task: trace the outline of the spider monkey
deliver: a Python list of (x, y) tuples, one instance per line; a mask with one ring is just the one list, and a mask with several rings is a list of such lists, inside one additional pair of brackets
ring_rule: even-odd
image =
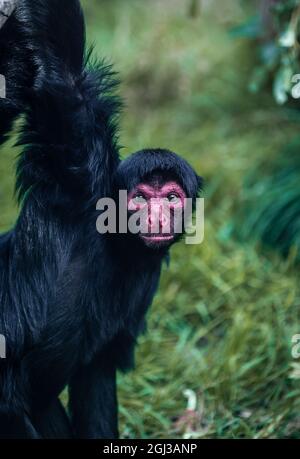
[[(84, 19), (79, 0), (20, 0), (15, 13), (0, 32), (9, 35), (17, 44), (0, 57), (0, 69), (7, 70), (8, 95), (5, 101), (0, 100), (1, 135), (8, 135), (15, 118), (23, 112), (24, 120), (18, 143), (24, 147), (17, 164), (16, 190), (22, 208), (15, 227), (0, 237), (0, 332), (7, 339), (7, 358), (0, 361), (0, 438), (118, 438), (116, 371), (132, 369), (134, 362), (134, 350), (138, 336), (146, 329), (145, 317), (158, 287), (162, 263), (169, 257), (169, 248), (181, 238), (175, 231), (175, 212), (179, 209), (185, 212), (185, 198), (191, 198), (195, 202), (202, 185), (201, 179), (187, 162), (172, 152), (159, 149), (144, 150), (120, 161), (118, 140), (118, 117), (120, 102), (115, 93), (115, 76), (110, 67), (102, 63), (92, 62), (88, 52), (86, 56)], [(103, 197), (116, 197), (120, 189), (128, 191), (126, 211), (128, 220), (143, 209), (147, 232), (109, 234), (96, 232), (96, 202)], [(69, 417), (59, 402), (59, 393), (69, 385)]]

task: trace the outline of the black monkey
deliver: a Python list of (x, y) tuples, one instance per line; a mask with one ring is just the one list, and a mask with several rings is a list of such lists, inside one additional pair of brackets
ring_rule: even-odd
[[(26, 46), (34, 55), (35, 78), (26, 103), (26, 120), (20, 142), (25, 146), (18, 164), (17, 190), (22, 203), (22, 210), (14, 230), (0, 237), (0, 331), (7, 339), (7, 359), (0, 362), (0, 436), (35, 438), (44, 437), (113, 438), (118, 437), (116, 381), (116, 369), (126, 370), (132, 367), (134, 349), (138, 335), (145, 330), (145, 316), (158, 286), (162, 262), (167, 258), (170, 246), (178, 240), (174, 223), (175, 208), (184, 208), (184, 198), (196, 200), (202, 181), (189, 165), (175, 154), (165, 150), (144, 150), (121, 162), (119, 158), (116, 125), (119, 103), (112, 91), (115, 85), (114, 77), (109, 67), (101, 64), (91, 66), (84, 58), (84, 21), (78, 0), (21, 0), (17, 13), (24, 18)], [(146, 208), (147, 232), (132, 234), (99, 234), (96, 230), (96, 202), (103, 197), (116, 197), (120, 189), (128, 190), (129, 196), (126, 205), (128, 219), (140, 209)], [(71, 427), (58, 401), (58, 394), (69, 384)], [(161, 209), (150, 214), (152, 198), (168, 204), (171, 210), (168, 219)], [(158, 234), (151, 227), (158, 223)]]

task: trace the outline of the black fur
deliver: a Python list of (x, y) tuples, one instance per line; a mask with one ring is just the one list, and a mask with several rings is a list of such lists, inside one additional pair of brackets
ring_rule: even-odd
[(24, 41), (25, 31), (22, 21), (18, 18), (16, 10), (0, 30), (0, 74), (5, 76), (6, 80), (6, 98), (0, 100), (0, 145), (6, 140), (6, 136), (10, 131), (16, 118), (21, 114), (24, 109), (28, 96), (28, 89), (32, 87), (35, 71), (35, 66), (32, 51), (26, 47)]
[[(130, 189), (143, 177), (157, 171), (175, 174), (189, 196), (195, 199), (200, 187), (200, 179), (187, 163), (171, 152), (159, 150), (141, 152), (120, 163), (116, 124), (120, 104), (113, 92), (116, 83), (111, 69), (103, 64), (91, 64), (84, 58), (85, 32), (82, 12), (78, 0), (21, 0), (15, 16), (21, 18), (25, 49), (32, 50), (34, 58), (34, 84), (25, 82), (24, 87), (30, 95), (20, 111), (25, 110), (25, 122), (20, 140), (24, 148), (18, 164), (17, 191), (23, 206), (14, 230), (0, 237), (0, 333), (7, 338), (7, 360), (0, 360), (0, 437), (31, 438), (75, 437), (80, 438), (113, 438), (118, 437), (116, 382), (116, 371), (132, 368), (134, 349), (138, 335), (145, 330), (145, 315), (157, 290), (162, 263), (168, 254), (167, 250), (154, 251), (145, 247), (134, 237), (129, 245), (127, 235), (99, 235), (96, 231), (96, 204), (99, 198), (115, 196), (119, 188)], [(58, 402), (58, 394), (69, 384), (71, 423)], [(3, 117), (0, 100), (0, 122)]]

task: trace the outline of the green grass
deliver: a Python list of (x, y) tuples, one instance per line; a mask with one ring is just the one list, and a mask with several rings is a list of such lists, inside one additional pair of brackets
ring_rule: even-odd
[[(147, 336), (141, 338), (137, 354), (137, 367), (134, 372), (119, 378), (120, 418), (122, 436), (133, 438), (182, 438), (190, 435), (198, 438), (300, 438), (300, 380), (295, 379), (298, 362), (291, 357), (291, 337), (300, 331), (300, 292), (298, 268), (294, 266), (292, 253), (287, 260), (246, 242), (242, 244), (232, 236), (231, 225), (239, 211), (244, 179), (249, 170), (263, 158), (270, 161), (297, 132), (298, 124), (290, 120), (285, 112), (275, 106), (271, 95), (253, 96), (246, 91), (254, 59), (253, 45), (229, 38), (228, 29), (244, 20), (244, 14), (235, 1), (211, 2), (212, 7), (202, 10), (199, 17), (193, 19), (188, 16), (188, 1), (85, 0), (90, 41), (94, 41), (97, 54), (108, 56), (122, 76), (121, 92), (126, 101), (126, 109), (122, 117), (121, 136), (124, 156), (143, 147), (168, 147), (185, 156), (206, 179), (206, 232), (204, 244), (197, 246), (178, 245), (172, 252), (172, 265), (164, 270), (160, 289), (150, 313)], [(1, 230), (7, 229), (17, 216), (12, 197), (12, 165), (16, 151), (6, 145), (0, 156), (0, 188)], [(187, 389), (194, 391), (197, 398), (197, 410), (187, 415), (187, 401), (183, 393)]]

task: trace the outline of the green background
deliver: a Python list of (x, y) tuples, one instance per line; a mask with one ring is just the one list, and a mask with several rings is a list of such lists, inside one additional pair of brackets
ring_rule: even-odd
[[(244, 196), (243, 181), (250, 168), (263, 158), (270, 161), (278, 151), (297, 131), (297, 123), (286, 119), (276, 105), (271, 94), (252, 95), (247, 89), (255, 52), (247, 40), (231, 38), (228, 29), (244, 21), (249, 13), (242, 8), (238, 1), (202, 1), (199, 10), (191, 7), (191, 0), (85, 0), (83, 4), (86, 12), (89, 43), (94, 42), (97, 56), (105, 56), (113, 63), (122, 80), (120, 91), (127, 104), (121, 119), (122, 156), (145, 147), (167, 147), (186, 157), (205, 179), (206, 230), (204, 243), (196, 246), (179, 245), (173, 249), (171, 267), (164, 269), (160, 289), (150, 313), (148, 333), (141, 339), (137, 354), (137, 368), (133, 373), (119, 378), (121, 436), (133, 438), (241, 438), (300, 437), (300, 363), (291, 356), (292, 336), (300, 331), (299, 313), (300, 292), (297, 268), (294, 264), (293, 253), (285, 260), (274, 253), (235, 238), (231, 230), (233, 222), (243, 205)], [(14, 223), (18, 211), (13, 197), (14, 165), (18, 152), (10, 143), (5, 145), (0, 154), (0, 230), (8, 230)], [(188, 411), (184, 390), (194, 391), (198, 407), (193, 411)]]

